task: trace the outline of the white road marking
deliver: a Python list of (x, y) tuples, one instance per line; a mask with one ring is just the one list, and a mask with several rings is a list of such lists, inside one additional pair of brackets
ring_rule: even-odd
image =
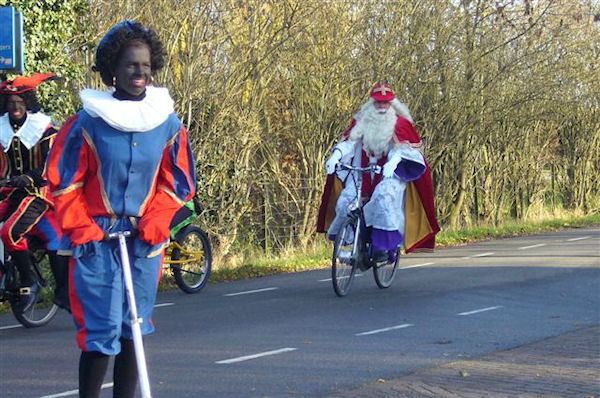
[(465, 316), (483, 312), (489, 311), (501, 308), (503, 308), (503, 306), (492, 306), (494, 307), (489, 307), (475, 310), (466, 312), (458, 313), (457, 315), (461, 316)]
[[(328, 278), (324, 279), (318, 280), (318, 282), (328, 282), (332, 281), (332, 278)], [(362, 273), (355, 273), (354, 277), (359, 277), (363, 275)], [(343, 277), (339, 279), (344, 279), (349, 277)]]
[(432, 265), (436, 264), (432, 262), (429, 262), (427, 263), (418, 264), (414, 265), (410, 265), (398, 268), (401, 269), (405, 269), (421, 267)]
[(489, 256), (495, 254), (494, 252), (485, 252), (487, 253), (482, 253), (469, 256), (463, 258), (467, 259)]
[(0, 327), (0, 330), (12, 329), (15, 328), (23, 327), (23, 326), (19, 324), (14, 324), (16, 325), (12, 325)]
[(153, 307), (157, 308), (160, 307), (165, 307), (175, 305), (175, 303), (169, 302), (170, 303), (165, 303), (157, 304)]
[(537, 244), (528, 246), (520, 247), (519, 246), (518, 250), (524, 250), (534, 248), (546, 246), (546, 244), (542, 244), (544, 243), (540, 244)]
[(363, 332), (355, 334), (355, 336), (359, 336), (370, 335), (398, 329), (407, 328), (415, 325), (411, 324), (400, 324), (402, 325), (398, 325), (390, 327)]
[(287, 347), (288, 348), (283, 348), (276, 350), (269, 351), (255, 354), (228, 359), (214, 362), (217, 364), (230, 364), (258, 358), (268, 356), (275, 355), (283, 353), (297, 350), (297, 348), (293, 348)]
[(234, 293), (224, 294), (224, 296), (233, 296), (249, 294), (267, 291), (276, 290), (280, 288), (276, 287), (268, 287), (270, 288), (266, 288), (253, 290), (238, 292)]
[[(71, 396), (77, 396), (79, 392), (79, 390), (75, 389), (77, 390), (72, 390), (60, 393), (39, 397), (42, 398), (55, 398)], [(109, 383), (102, 384), (101, 388), (103, 389), (113, 387), (113, 382)]]
[(587, 239), (588, 239), (592, 236), (585, 236), (581, 237), (568, 239), (566, 240), (570, 242), (577, 241)]

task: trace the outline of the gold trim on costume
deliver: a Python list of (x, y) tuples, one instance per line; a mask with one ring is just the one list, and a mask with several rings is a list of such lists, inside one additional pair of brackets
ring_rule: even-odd
[(85, 128), (82, 128), (82, 134), (85, 140), (89, 146), (97, 162), (98, 167), (97, 172), (97, 177), (100, 183), (100, 191), (103, 202), (109, 214), (113, 217), (115, 216), (115, 212), (112, 208), (105, 189), (105, 183), (101, 174), (102, 164), (96, 148), (89, 134)]
[(56, 197), (60, 196), (64, 194), (69, 193), (77, 189), (82, 188), (84, 184), (82, 182), (78, 182), (78, 183), (73, 184), (61, 190), (56, 191), (51, 194), (55, 197)]
[(164, 248), (168, 245), (169, 241), (168, 240), (164, 243), (156, 250), (147, 255), (147, 258), (150, 258), (155, 257), (163, 253)]
[[(158, 173), (160, 169), (160, 162), (157, 168), (156, 167), (155, 173), (152, 179), (152, 183), (151, 187), (146, 196), (142, 202), (140, 206), (138, 216), (141, 217), (144, 213), (147, 206), (155, 191), (153, 188), (157, 186), (157, 179)], [(164, 153), (164, 148), (163, 151)]]
[[(161, 188), (155, 184), (157, 184), (157, 177), (161, 167), (162, 161), (162, 157), (159, 163), (154, 175), (152, 179), (152, 184), (147, 196), (145, 197), (140, 206), (139, 212), (138, 216), (142, 216), (144, 213), (149, 202), (155, 191)], [(162, 150), (162, 154), (170, 145), (172, 145), (180, 134), (181, 130), (175, 134), (172, 138), (168, 140)], [(151, 189), (155, 187), (155, 189)]]
[(41, 219), (48, 210), (48, 206), (46, 204), (46, 210), (42, 212), (38, 216), (34, 222), (30, 224), (28, 229), (25, 229), (19, 239), (15, 240), (13, 238), (13, 230), (15, 226), (26, 212), (33, 202), (34, 202), (35, 198), (29, 200), (25, 207), (21, 209), (19, 206), (20, 213), (13, 223), (11, 223), (9, 227), (8, 236), (12, 245), (16, 246), (20, 240), (24, 239), (26, 234), (30, 232), (33, 228)]

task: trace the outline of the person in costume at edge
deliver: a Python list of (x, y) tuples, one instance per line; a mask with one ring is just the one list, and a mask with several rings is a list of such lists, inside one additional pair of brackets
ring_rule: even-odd
[(0, 235), (6, 249), (10, 254), (20, 274), (20, 296), (19, 306), (21, 310), (27, 311), (35, 301), (40, 288), (39, 284), (34, 281), (32, 265), (28, 250), (27, 235), (36, 235), (44, 241), (49, 255), (50, 265), (56, 281), (54, 302), (61, 307), (69, 310), (68, 285), (68, 258), (56, 255), (61, 233), (55, 218), (52, 199), (44, 175), (44, 167), (47, 156), (57, 131), (52, 126), (50, 117), (42, 112), (36, 93), (37, 86), (45, 81), (55, 79), (55, 73), (39, 74), (27, 77), (21, 76), (3, 82), (0, 86), (0, 176), (10, 179), (8, 186), (0, 189), (0, 218), (4, 223), (0, 231)]
[(97, 48), (95, 69), (109, 88), (108, 92), (86, 89), (79, 94), (84, 108), (64, 124), (51, 151), (47, 168), (49, 185), (55, 200), (58, 217), (65, 236), (61, 242), (61, 248), (72, 251), (70, 267), (70, 295), (79, 346), (82, 351), (79, 364), (79, 397), (98, 397), (111, 355), (115, 356), (113, 374), (113, 397), (133, 397), (137, 386), (137, 372), (128, 305), (123, 283), (118, 240), (106, 240), (108, 233), (136, 229), (138, 234), (127, 240), (135, 295), (143, 336), (152, 333), (154, 328), (151, 318), (163, 261), (163, 249), (169, 238), (169, 223), (176, 211), (194, 196), (196, 185), (193, 157), (186, 129), (174, 111), (173, 102), (167, 89), (152, 86), (153, 74), (164, 65), (164, 49), (156, 33), (137, 22), (125, 20), (112, 27), (101, 40)]
[(435, 214), (431, 173), (422, 151), (422, 143), (407, 107), (396, 98), (389, 84), (376, 84), (371, 91), (370, 98), (354, 117), (341, 142), (336, 145), (325, 166), (328, 174), (319, 212), (317, 232), (326, 232), (333, 241), (348, 213), (348, 206), (357, 196), (356, 186), (347, 171), (336, 171), (336, 165), (341, 162), (363, 167), (373, 163), (382, 167), (382, 174), (362, 173), (359, 184), (363, 197), (369, 200), (364, 207), (366, 225), (371, 228), (373, 259), (377, 262), (394, 261), (397, 248), (403, 245), (408, 253), (417, 249), (434, 249), (435, 235), (439, 230)]

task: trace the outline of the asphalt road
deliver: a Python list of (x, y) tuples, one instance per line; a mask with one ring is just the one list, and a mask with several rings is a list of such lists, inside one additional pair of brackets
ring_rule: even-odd
[[(189, 295), (176, 291), (159, 294), (154, 315), (157, 332), (145, 340), (153, 397), (313, 397), (329, 395), (374, 381), (392, 379), (464, 359), (477, 358), (600, 324), (600, 229), (596, 227), (491, 241), (406, 256), (391, 288), (383, 290), (377, 288), (370, 271), (356, 278), (348, 297), (338, 298), (332, 290), (329, 269), (209, 285), (199, 295)], [(52, 397), (76, 396), (78, 352), (73, 325), (68, 314), (62, 312), (52, 323), (42, 328), (26, 330), (17, 326), (10, 314), (0, 316), (0, 395), (5, 398)], [(112, 397), (112, 374), (107, 374), (102, 397)]]

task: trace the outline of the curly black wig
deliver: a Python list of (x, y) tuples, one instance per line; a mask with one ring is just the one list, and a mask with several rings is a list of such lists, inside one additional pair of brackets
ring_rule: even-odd
[(6, 103), (10, 95), (16, 95), (20, 97), (24, 100), (26, 107), (27, 111), (34, 113), (41, 111), (41, 106), (38, 100), (35, 90), (31, 90), (16, 94), (0, 94), (0, 116), (7, 112)]
[(108, 86), (113, 86), (113, 71), (115, 67), (123, 49), (133, 42), (139, 42), (146, 43), (150, 49), (151, 59), (151, 70), (153, 74), (164, 66), (165, 51), (161, 41), (155, 31), (143, 27), (140, 23), (135, 21), (125, 20), (117, 24), (110, 29), (101, 40), (96, 51), (96, 64), (92, 70), (99, 72), (104, 83)]

